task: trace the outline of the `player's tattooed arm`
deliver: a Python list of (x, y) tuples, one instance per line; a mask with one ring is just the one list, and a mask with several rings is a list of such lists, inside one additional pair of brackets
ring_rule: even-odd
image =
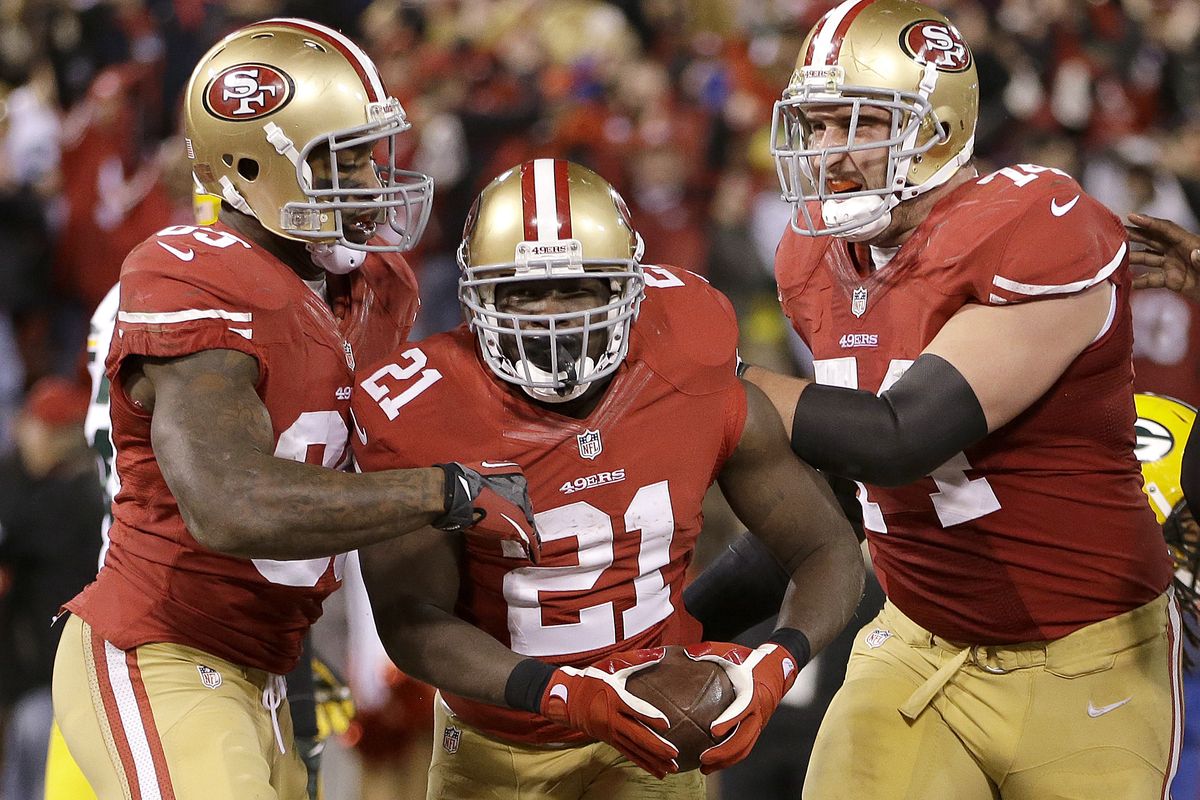
[(428, 525), (445, 510), (444, 471), (436, 468), (393, 471), (356, 475), (275, 457), (273, 425), (255, 387), (259, 376), (255, 358), (230, 350), (212, 350), (172, 359), (142, 359), (127, 382), (130, 397), (152, 413), (152, 441), (156, 457), (190, 533), (205, 547), (237, 556), (279, 559), (315, 558), (348, 551)]
[(505, 705), (505, 686), (511, 672), (524, 659), (481, 630), (454, 615), (459, 592), (463, 535), (429, 528), (398, 539), (377, 544), (360, 551), (360, 562), (378, 633), (391, 660), (405, 673), (454, 694), (497, 705)]
[(865, 570), (857, 538), (825, 479), (793, 454), (779, 418), (767, 396), (753, 384), (743, 381), (748, 403), (747, 421), (738, 446), (718, 475), (721, 488), (738, 518), (765, 544), (792, 579), (781, 608), (777, 628), (802, 632), (814, 654), (830, 642), (846, 626), (861, 597)]

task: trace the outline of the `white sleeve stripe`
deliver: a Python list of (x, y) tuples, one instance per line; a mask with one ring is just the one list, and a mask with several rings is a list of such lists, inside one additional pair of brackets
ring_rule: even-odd
[(239, 335), (248, 340), (252, 340), (252, 329), (242, 329), (230, 327), (228, 330), (234, 333)]
[(223, 319), (231, 322), (252, 323), (252, 312), (235, 312), (219, 309), (190, 309), (176, 312), (131, 312), (119, 311), (118, 316), (118, 321), (128, 323), (168, 324), (188, 322), (203, 319)]
[(1109, 277), (1120, 265), (1126, 253), (1127, 245), (1123, 242), (1115, 256), (1096, 275), (1091, 278), (1060, 285), (1051, 285), (1029, 284), (1016, 281), (997, 275), (993, 278), (993, 284), (998, 287), (1018, 294), (1031, 295), (1066, 294), (1077, 292), (1095, 285)]

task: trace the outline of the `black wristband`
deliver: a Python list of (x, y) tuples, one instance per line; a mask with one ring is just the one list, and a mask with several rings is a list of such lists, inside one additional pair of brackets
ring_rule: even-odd
[(535, 713), (541, 713), (541, 700), (556, 668), (552, 665), (534, 658), (529, 658), (520, 662), (514, 667), (507, 680), (505, 688), (505, 702), (510, 707)]
[(797, 670), (801, 669), (811, 660), (811, 645), (806, 635), (798, 629), (790, 628), (779, 628), (773, 632), (767, 641), (781, 646), (786, 649), (796, 662)]

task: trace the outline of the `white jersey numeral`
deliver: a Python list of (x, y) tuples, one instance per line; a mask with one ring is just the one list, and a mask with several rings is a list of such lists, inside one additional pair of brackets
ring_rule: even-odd
[[(968, 479), (966, 474), (972, 467), (964, 453), (960, 452), (929, 474), (939, 491), (930, 493), (930, 498), (940, 523), (944, 528), (974, 520), (1000, 510), (1001, 506), (992, 488), (985, 477)], [(843, 357), (832, 359), (814, 359), (815, 380), (820, 384), (857, 389), (859, 382), (856, 357)], [(886, 533), (887, 529), (881, 507), (869, 499), (867, 487), (861, 482), (855, 481), (858, 488), (857, 497), (862, 507), (864, 527), (879, 533)], [(885, 391), (895, 384), (914, 361), (904, 359), (892, 359), (878, 392)]]
[[(425, 369), (427, 357), (420, 349), (414, 347), (402, 353), (401, 358), (408, 359), (409, 363), (403, 366), (394, 362), (383, 366), (360, 384), (364, 391), (379, 404), (389, 420), (393, 420), (398, 416), (400, 408), (410, 402), (441, 378), (442, 374), (436, 369)], [(378, 382), (387, 376), (400, 382), (410, 380), (419, 373), (419, 379), (396, 396), (390, 396), (387, 388)]]
[[(616, 610), (612, 600), (580, 608), (575, 622), (546, 623), (543, 617), (542, 593), (574, 592), (585, 595), (595, 589), (605, 571), (614, 567), (614, 526), (609, 516), (587, 502), (577, 502), (534, 514), (543, 543), (572, 537), (576, 542), (577, 564), (563, 567), (522, 567), (505, 574), (502, 590), (508, 605), (508, 623), (513, 651), (526, 656), (550, 656), (584, 652), (611, 646), (618, 642)], [(670, 547), (675, 529), (667, 480), (639, 488), (624, 515), (625, 537), (640, 533), (637, 576), (633, 582), (636, 598), (634, 605), (621, 613), (622, 639), (629, 639), (667, 618), (673, 611), (668, 585), (661, 570), (670, 562)]]
[[(311, 463), (309, 453), (311, 448), (320, 448), (320, 465), (329, 468), (344, 467), (349, 435), (348, 429), (339, 412), (332, 411), (304, 412), (279, 437), (274, 456), (304, 463)], [(332, 563), (335, 579), (341, 580), (345, 554), (335, 556), (301, 560), (278, 561), (267, 559), (252, 559), (254, 566), (264, 578), (275, 584), (299, 587), (314, 587)]]

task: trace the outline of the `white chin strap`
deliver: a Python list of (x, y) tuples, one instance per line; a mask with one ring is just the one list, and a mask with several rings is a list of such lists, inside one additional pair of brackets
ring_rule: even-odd
[[(535, 400), (548, 403), (561, 403), (573, 400), (582, 395), (590, 387), (590, 382), (577, 384), (561, 394), (556, 389), (521, 385), (521, 389)], [(562, 379), (562, 373), (556, 376), (531, 363), (525, 363), (529, 376), (536, 382), (549, 382)], [(589, 357), (584, 357), (579, 373), (589, 374), (596, 369), (595, 360)]]
[[(852, 228), (834, 235), (839, 238), (855, 242), (871, 239), (884, 231), (891, 222), (891, 210), (899, 203), (899, 198), (894, 195), (886, 196), (873, 195), (839, 199), (824, 200), (821, 205), (823, 221), (828, 228), (839, 227), (844, 225), (856, 225)], [(861, 224), (854, 224), (861, 219)]]
[(332, 274), (343, 275), (352, 272), (363, 265), (367, 253), (363, 251), (358, 251), (336, 243), (318, 243), (314, 242), (306, 245), (310, 258), (314, 264)]

